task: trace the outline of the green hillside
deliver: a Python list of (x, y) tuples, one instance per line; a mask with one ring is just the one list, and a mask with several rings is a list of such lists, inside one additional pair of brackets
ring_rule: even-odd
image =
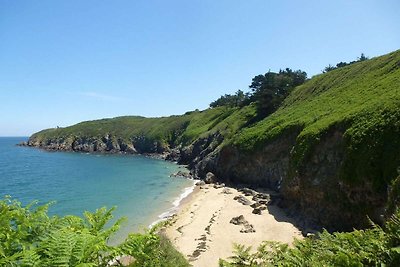
[(292, 155), (294, 163), (299, 167), (307, 160), (314, 147), (327, 132), (334, 128), (340, 128), (344, 130), (344, 137), (346, 141), (346, 164), (343, 175), (347, 179), (356, 179), (363, 176), (371, 176), (377, 179), (382, 178), (389, 180), (396, 176), (396, 169), (400, 164), (399, 152), (400, 148), (400, 50), (387, 55), (337, 69), (325, 74), (318, 75), (294, 90), (284, 102), (280, 109), (270, 116), (250, 127), (244, 129), (234, 137), (233, 143), (244, 151), (253, 151), (274, 139), (288, 132), (295, 131), (299, 132)]
[(155, 118), (149, 118), (134, 116), (128, 116), (90, 121), (82, 122), (72, 126), (63, 128), (54, 128), (41, 131), (31, 136), (30, 140), (34, 140), (40, 142), (46, 142), (50, 140), (64, 140), (70, 138), (101, 138), (107, 135), (113, 136), (128, 142), (134, 137), (143, 136), (150, 140), (161, 142), (166, 147), (173, 147), (180, 144), (187, 145), (199, 138), (207, 136), (213, 133), (218, 132), (227, 137), (227, 140), (233, 136), (247, 121), (256, 115), (254, 106), (250, 105), (242, 108), (221, 107), (199, 111), (187, 112), (185, 115)]

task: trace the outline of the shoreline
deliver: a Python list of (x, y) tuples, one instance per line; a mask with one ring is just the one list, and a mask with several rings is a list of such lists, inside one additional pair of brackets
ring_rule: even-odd
[(150, 229), (156, 225), (162, 222), (167, 221), (177, 214), (182, 206), (186, 203), (187, 199), (190, 199), (191, 196), (194, 192), (196, 188), (196, 184), (199, 180), (185, 178), (185, 179), (190, 180), (194, 183), (190, 186), (184, 188), (180, 195), (173, 200), (172, 204), (173, 206), (164, 212), (163, 212), (157, 216), (159, 218), (154, 221), (148, 225), (149, 230)]
[[(197, 185), (191, 194), (182, 200), (175, 215), (170, 217), (170, 222), (162, 228), (162, 232), (173, 244), (190, 262), (194, 267), (199, 266), (218, 266), (219, 258), (226, 259), (233, 255), (233, 243), (251, 246), (253, 251), (264, 241), (276, 241), (291, 244), (295, 238), (300, 239), (304, 238), (301, 231), (293, 225), (293, 220), (285, 215), (284, 211), (271, 202), (260, 214), (254, 214), (250, 203), (242, 204), (239, 199), (246, 199), (250, 201), (252, 197), (244, 194), (237, 189), (229, 187), (216, 186), (212, 184)], [(233, 220), (241, 217), (241, 219)]]

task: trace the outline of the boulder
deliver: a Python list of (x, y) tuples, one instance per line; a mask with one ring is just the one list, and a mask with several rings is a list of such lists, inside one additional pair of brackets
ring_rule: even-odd
[(250, 205), (252, 208), (257, 208), (261, 206), (261, 204), (257, 202), (254, 203)]
[(262, 214), (262, 210), (260, 208), (257, 208), (253, 209), (252, 213), (254, 214), (261, 215)]
[(257, 198), (267, 200), (269, 201), (271, 198), (269, 194), (265, 193), (259, 193), (255, 195)]
[(224, 183), (220, 184), (216, 184), (215, 183), (214, 188), (217, 189), (225, 187), (225, 184)]
[(246, 221), (243, 215), (239, 215), (241, 216), (234, 217), (230, 220), (230, 224), (231, 223), (235, 225), (241, 225), (247, 223), (248, 223), (247, 220)]
[(228, 188), (224, 188), (222, 192), (224, 194), (232, 194), (231, 190)]
[(243, 228), (239, 231), (242, 233), (254, 233), (255, 231), (255, 230), (252, 224), (251, 224), (246, 220), (245, 219), (243, 215), (240, 215), (240, 216), (232, 218), (230, 222), (231, 223), (235, 225), (243, 225)]
[(245, 197), (241, 195), (237, 195), (239, 196), (235, 196), (234, 199), (235, 200), (236, 200), (240, 203), (244, 205), (250, 205), (253, 203)]
[(252, 233), (256, 232), (252, 224), (246, 223), (248, 224), (244, 224), (244, 228), (239, 231), (242, 233)]
[(192, 177), (192, 176), (189, 172), (179, 171), (175, 173), (170, 175), (170, 177), (181, 177), (189, 179), (193, 178)]
[(206, 183), (204, 181), (200, 181), (195, 184), (197, 186), (204, 186)]
[(243, 188), (238, 190), (240, 192), (241, 192), (246, 196), (254, 196), (258, 193), (257, 192), (251, 189), (247, 188)]
[(208, 172), (206, 175), (205, 182), (208, 184), (215, 183), (216, 181), (216, 177), (212, 172)]
[(267, 206), (262, 205), (257, 208), (260, 209), (262, 212), (262, 210), (266, 210), (267, 208)]

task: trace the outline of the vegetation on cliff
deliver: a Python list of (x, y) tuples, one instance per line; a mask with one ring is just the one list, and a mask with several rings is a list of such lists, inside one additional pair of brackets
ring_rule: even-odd
[(316, 144), (330, 131), (337, 129), (343, 131), (345, 142), (345, 159), (341, 173), (341, 177), (346, 180), (357, 182), (361, 179), (369, 179), (379, 188), (391, 181), (397, 175), (396, 170), (400, 163), (400, 100), (400, 50), (371, 60), (366, 60), (333, 70), (328, 73), (319, 75), (298, 87), (288, 96), (277, 111), (265, 119), (244, 129), (234, 137), (233, 143), (244, 151), (254, 151), (270, 141), (290, 131), (298, 131), (297, 139), (291, 157), (296, 169), (300, 168), (310, 157)]
[(142, 234), (131, 234), (122, 244), (111, 246), (108, 241), (119, 228), (123, 219), (118, 220), (107, 228), (114, 208), (109, 209), (103, 208), (99, 209), (95, 212), (84, 212), (83, 218), (77, 216), (49, 217), (48, 212), (49, 204), (42, 206), (38, 206), (33, 203), (24, 207), (17, 200), (6, 198), (0, 201), (0, 266), (47, 266), (52, 267), (57, 266), (61, 267), (76, 266), (82, 267), (97, 266), (109, 266), (110, 262), (115, 261), (115, 266), (123, 266), (116, 259), (124, 255), (132, 256), (134, 260), (130, 266), (173, 267), (185, 267), (189, 265), (182, 255), (176, 251), (170, 242), (156, 233), (154, 229)]

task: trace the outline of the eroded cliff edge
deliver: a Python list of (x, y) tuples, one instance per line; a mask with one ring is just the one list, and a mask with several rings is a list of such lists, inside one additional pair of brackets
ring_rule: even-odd
[(160, 118), (122, 117), (81, 123), (70, 127), (45, 130), (35, 134), (28, 141), (27, 145), (52, 150), (110, 153), (156, 154), (189, 166), (195, 176), (202, 178), (209, 172), (214, 172), (220, 181), (266, 187), (279, 191), (283, 199), (282, 204), (293, 214), (300, 214), (316, 224), (331, 230), (348, 230), (354, 227), (364, 227), (368, 225), (368, 216), (379, 223), (387, 215), (388, 197), (394, 186), (400, 164), (400, 78), (400, 52), (396, 51), (387, 55), (332, 71), (315, 77), (293, 91), (278, 111), (266, 118), (257, 120), (257, 113), (254, 105), (237, 108), (224, 107), (186, 113), (185, 115)]

